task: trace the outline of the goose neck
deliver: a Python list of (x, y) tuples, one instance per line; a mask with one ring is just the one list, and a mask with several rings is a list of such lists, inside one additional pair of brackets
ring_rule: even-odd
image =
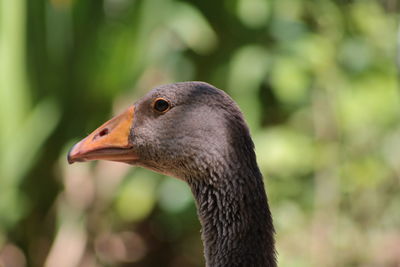
[(265, 266), (276, 266), (274, 243), (274, 229), (261, 174), (255, 164), (254, 169), (239, 168), (232, 173), (232, 169), (222, 174), (213, 173), (207, 177), (189, 179), (189, 183), (196, 200), (197, 209), (202, 227), (202, 237), (207, 267), (238, 266)]

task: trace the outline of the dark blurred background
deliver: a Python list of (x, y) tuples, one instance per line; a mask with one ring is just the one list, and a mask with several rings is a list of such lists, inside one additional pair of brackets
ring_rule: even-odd
[(250, 126), (266, 185), (276, 227), (280, 266), (400, 266), (400, 100), (397, 86), (396, 43), (400, 4), (397, 0), (204, 0), (194, 1), (150, 0), (0, 0), (0, 267), (44, 266), (49, 267), (151, 266), (195, 267), (204, 265), (198, 222), (191, 193), (183, 182), (145, 170), (121, 164), (101, 162), (67, 165), (66, 154), (71, 145), (157, 85), (185, 80), (203, 80), (225, 90), (238, 102)]

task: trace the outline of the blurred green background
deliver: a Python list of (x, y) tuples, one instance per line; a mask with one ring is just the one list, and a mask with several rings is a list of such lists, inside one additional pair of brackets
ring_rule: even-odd
[(0, 0), (0, 267), (43, 266), (47, 267), (148, 266), (191, 267), (204, 265), (197, 217), (191, 193), (183, 182), (124, 164), (102, 162), (67, 165), (66, 154), (71, 145), (157, 85), (185, 80), (203, 80), (225, 90), (238, 102), (250, 126), (267, 189), (275, 223), (280, 266), (400, 266), (400, 100), (397, 86), (396, 43), (400, 4), (397, 0), (224, 0), (179, 1), (169, 0)]

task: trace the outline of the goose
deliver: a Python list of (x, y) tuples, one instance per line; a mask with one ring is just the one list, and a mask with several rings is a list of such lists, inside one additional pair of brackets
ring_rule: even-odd
[(105, 123), (81, 141), (73, 146), (68, 154), (68, 163), (98, 160), (106, 160), (126, 163), (131, 165), (143, 167), (162, 174), (183, 180), (188, 184), (193, 194), (201, 227), (206, 267), (272, 267), (277, 266), (274, 236), (274, 228), (261, 173), (257, 165), (253, 142), (243, 116), (236, 103), (223, 91), (205, 82), (181, 82), (161, 86), (153, 89), (119, 115)]

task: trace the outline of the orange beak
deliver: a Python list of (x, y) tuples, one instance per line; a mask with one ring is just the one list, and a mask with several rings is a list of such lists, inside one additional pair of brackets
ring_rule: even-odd
[(105, 123), (84, 139), (78, 143), (74, 145), (68, 154), (68, 162), (70, 163), (95, 160), (108, 160), (128, 163), (136, 160), (139, 158), (132, 152), (132, 145), (129, 138), (134, 115), (134, 106), (131, 106), (124, 112)]

